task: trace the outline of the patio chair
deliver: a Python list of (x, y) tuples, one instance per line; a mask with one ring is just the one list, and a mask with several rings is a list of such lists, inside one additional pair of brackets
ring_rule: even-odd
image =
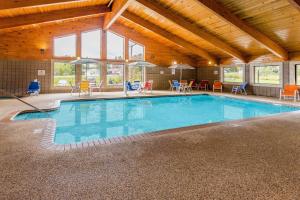
[(218, 81), (214, 81), (213, 88), (213, 92), (215, 92), (215, 90), (220, 90), (221, 93), (223, 91), (223, 87), (222, 82)]
[(126, 81), (126, 85), (125, 83), (127, 90), (128, 91), (136, 91), (140, 90), (140, 83), (139, 85), (135, 84), (131, 84), (131, 82), (130, 81)]
[(297, 85), (285, 85), (283, 89), (280, 90), (280, 100), (282, 100), (282, 97), (285, 101), (286, 97), (292, 97), (294, 100), (295, 102), (298, 98), (299, 100), (299, 93), (298, 89), (299, 89)]
[(89, 81), (82, 81), (81, 83), (80, 81), (79, 88), (79, 96), (80, 96), (82, 92), (90, 95), (90, 85)]
[(190, 82), (193, 81), (193, 83), (191, 87), (197, 89), (198, 87), (198, 86), (195, 79), (191, 79)]
[(170, 86), (169, 90), (173, 91), (173, 85), (171, 80), (168, 80), (169, 86)]
[(175, 88), (176, 91), (180, 91), (180, 83), (176, 80), (172, 80), (172, 92)]
[(99, 84), (93, 84), (91, 85), (90, 83), (90, 88), (91, 96), (94, 91), (95, 90), (99, 91), (97, 92), (101, 92), (101, 91), (103, 84), (103, 80), (101, 80)]
[(36, 80), (32, 81), (31, 81), (29, 85), (27, 90), (27, 94), (33, 95), (37, 95), (35, 96), (39, 95), (40, 91), (40, 82)]
[(232, 91), (231, 92), (236, 94), (240, 92), (242, 94), (247, 95), (246, 88), (248, 84), (246, 81), (245, 83), (243, 83), (240, 85), (236, 85), (232, 87)]
[(70, 92), (72, 96), (74, 94), (72, 93), (79, 92), (79, 84), (77, 84), (73, 85), (71, 81), (69, 83), (71, 87), (71, 92)]
[(137, 90), (140, 90), (141, 88), (141, 81), (134, 81), (132, 85), (133, 88)]
[(192, 82), (191, 80), (187, 86), (185, 86), (184, 90), (187, 92), (192, 92), (192, 86), (194, 82), (193, 79)]
[(180, 83), (187, 84), (189, 82), (186, 80), (180, 80)]
[(153, 80), (149, 80), (147, 81), (146, 81), (144, 85), (141, 89), (141, 91), (146, 92), (146, 91), (150, 91), (152, 94), (153, 84)]
[(209, 88), (209, 81), (207, 80), (201, 80), (198, 86), (198, 89), (202, 90), (203, 88), (206, 92)]

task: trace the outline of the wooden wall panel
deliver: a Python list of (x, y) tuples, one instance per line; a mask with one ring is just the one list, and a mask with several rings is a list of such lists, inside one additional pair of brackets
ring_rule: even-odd
[[(20, 96), (26, 95), (26, 90), (30, 81), (37, 79), (41, 82), (41, 93), (48, 93), (50, 90), (50, 84), (51, 82), (49, 76), (51, 72), (51, 61), (46, 61), (14, 60), (0, 60), (0, 89), (3, 89), (8, 92)], [(38, 76), (37, 70), (45, 70), (47, 76)], [(0, 96), (8, 96), (1, 93), (0, 91)]]
[[(197, 80), (199, 81), (204, 80), (208, 80), (210, 84), (210, 88), (212, 88), (212, 85), (215, 80), (219, 80), (220, 78), (220, 68), (218, 67), (199, 67), (197, 70)], [(213, 73), (216, 71), (218, 71), (218, 74)]]
[[(18, 31), (0, 33), (0, 58), (5, 59), (14, 59), (37, 60), (48, 60), (53, 58), (52, 54), (53, 50), (53, 37), (71, 34), (80, 34), (80, 32), (95, 29), (102, 27), (103, 22), (103, 18), (95, 17), (97, 18), (90, 18), (81, 20), (77, 20), (67, 23), (60, 24), (58, 23), (45, 26), (39, 26), (35, 28)], [(175, 60), (184, 63), (195, 64), (193, 59), (183, 54), (168, 47), (162, 43), (158, 42), (139, 33), (136, 30), (128, 28), (119, 23), (115, 23), (110, 30), (111, 30), (140, 43), (146, 46), (146, 59), (157, 64), (168, 66)], [(45, 54), (40, 54), (40, 48), (46, 49)]]
[[(41, 81), (42, 89), (42, 93), (55, 92), (69, 92), (69, 90), (51, 90), (51, 63), (53, 48), (53, 37), (66, 35), (75, 33), (79, 35), (83, 31), (95, 29), (102, 27), (103, 19), (98, 17), (79, 20), (75, 20), (67, 23), (57, 23), (49, 25), (37, 26), (32, 29), (25, 29), (21, 31), (16, 31), (0, 33), (0, 88), (7, 90), (9, 92), (19, 95), (24, 95), (29, 82), (36, 78)], [(162, 43), (147, 37), (133, 29), (126, 27), (122, 24), (117, 22), (112, 26), (110, 30), (124, 36), (141, 44), (145, 45), (146, 54), (145, 56), (147, 61), (155, 63), (159, 66), (153, 71), (147, 75), (148, 79), (154, 80), (154, 89), (168, 89), (168, 79), (178, 78), (178, 72), (176, 76), (170, 75), (170, 70), (166, 68), (175, 60), (179, 63), (187, 63), (194, 66), (196, 63), (194, 59), (186, 55), (185, 52), (179, 52), (180, 48), (175, 50), (167, 46)], [(195, 72), (184, 72), (183, 77), (187, 79), (195, 79)], [(41, 77), (37, 77), (37, 69), (42, 69), (46, 70), (46, 76)], [(41, 48), (46, 50), (44, 54), (39, 53)], [(167, 71), (163, 74), (160, 74), (160, 70)], [(105, 72), (104, 68), (101, 72)]]
[[(176, 70), (175, 75), (172, 74), (171, 69), (169, 69), (165, 67), (156, 67), (154, 68), (147, 68), (146, 70), (146, 74), (147, 80), (153, 80), (154, 82), (153, 87), (155, 88), (153, 89), (166, 90), (170, 88), (168, 81), (169, 80), (179, 80), (180, 78), (180, 71), (178, 70)], [(182, 80), (193, 80), (197, 79), (197, 71), (196, 69), (194, 70), (183, 70), (182, 76)], [(160, 73), (163, 72), (163, 74)]]

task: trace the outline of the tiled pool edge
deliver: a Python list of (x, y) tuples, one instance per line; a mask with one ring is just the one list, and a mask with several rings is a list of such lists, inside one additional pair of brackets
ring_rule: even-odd
[[(244, 98), (249, 96), (247, 95), (234, 95), (230, 93), (229, 94), (225, 93), (218, 93), (205, 92), (201, 93), (191, 93), (179, 94), (181, 93), (175, 94), (162, 95), (142, 96), (131, 96), (109, 97), (87, 98), (65, 99), (59, 100), (55, 100), (54, 105), (53, 107), (47, 108), (39, 108), (43, 111), (47, 112), (56, 110), (60, 108), (60, 104), (63, 102), (67, 102), (86, 101), (108, 100), (129, 99), (150, 98), (166, 97), (187, 96), (207, 95), (214, 96), (219, 96), (227, 98), (231, 98), (241, 100), (264, 103), (275, 104), (286, 106), (295, 107), (300, 107), (300, 105), (299, 105), (294, 102), (289, 102), (272, 99), (256, 99), (250, 98), (246, 99)], [(31, 109), (27, 110), (21, 110), (13, 112), (4, 117), (0, 122), (4, 122), (13, 121), (13, 118), (18, 115), (21, 114), (25, 113), (36, 112), (35, 110)]]
[[(60, 151), (65, 151), (75, 149), (79, 149), (88, 147), (92, 147), (100, 145), (107, 145), (120, 143), (125, 142), (132, 142), (141, 139), (149, 138), (153, 136), (157, 136), (179, 132), (184, 133), (200, 129), (214, 126), (225, 125), (234, 125), (235, 123), (258, 120), (266, 118), (279, 117), (277, 116), (291, 115), (294, 113), (300, 114), (300, 111), (291, 111), (293, 112), (281, 113), (277, 114), (273, 116), (267, 116), (245, 119), (221, 122), (199, 125), (170, 129), (159, 131), (145, 133), (128, 136), (124, 136), (106, 139), (99, 139), (87, 141), (79, 143), (71, 144), (55, 144), (54, 140), (56, 128), (56, 124), (55, 120), (49, 119), (40, 119), (47, 122), (46, 123), (40, 143), (42, 148), (44, 149)], [(56, 100), (52, 108), (41, 109), (44, 111), (51, 111), (59, 109), (61, 102), (80, 101), (110, 100), (123, 99), (146, 98), (165, 97), (184, 96), (175, 94), (173, 95), (144, 96), (125, 97), (103, 98), (99, 98), (87, 99), (83, 98), (79, 99)], [(225, 97), (258, 102), (283, 105), (290, 106), (299, 107), (299, 105), (292, 104), (288, 104), (285, 102), (279, 103), (281, 102), (268, 101), (265, 99), (258, 100), (252, 99), (246, 99), (241, 96), (233, 96), (221, 94), (213, 95), (215, 94), (202, 93), (204, 94), (187, 94), (187, 96), (202, 95), (223, 96)], [(17, 115), (23, 113), (29, 112), (33, 112), (35, 110), (24, 110), (10, 113), (5, 119), (0, 122), (13, 122), (13, 118)]]
[(300, 114), (300, 111), (293, 111), (291, 112), (283, 113), (276, 115), (259, 117), (246, 119), (237, 120), (222, 122), (218, 122), (207, 124), (190, 126), (164, 130), (133, 135), (117, 137), (105, 139), (99, 139), (70, 144), (54, 144), (54, 140), (56, 128), (56, 122), (51, 119), (43, 119), (48, 123), (46, 123), (40, 143), (41, 148), (48, 150), (60, 151), (63, 152), (71, 150), (80, 149), (91, 147), (102, 146), (122, 143), (127, 142), (135, 142), (144, 139), (150, 138), (154, 136), (159, 136), (177, 133), (183, 134), (196, 131), (201, 129), (206, 128), (217, 126), (224, 126), (241, 127), (236, 123), (255, 121), (263, 119), (268, 119), (275, 118), (281, 116), (291, 116), (295, 114)]

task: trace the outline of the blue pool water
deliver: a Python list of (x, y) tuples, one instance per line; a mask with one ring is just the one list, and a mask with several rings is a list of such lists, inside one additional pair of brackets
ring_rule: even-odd
[(66, 102), (62, 102), (59, 110), (49, 112), (49, 115), (42, 113), (33, 113), (21, 114), (15, 117), (15, 120), (25, 120), (45, 118), (51, 117), (56, 120), (57, 126), (54, 142), (58, 144), (67, 144), (104, 138), (111, 138), (119, 136), (126, 136), (181, 127), (233, 120), (272, 115), (279, 113), (299, 110), (299, 108), (241, 100), (224, 97), (220, 97), (205, 95), (197, 95), (193, 96), (162, 97), (152, 98), (143, 98), (127, 99), (105, 100)]

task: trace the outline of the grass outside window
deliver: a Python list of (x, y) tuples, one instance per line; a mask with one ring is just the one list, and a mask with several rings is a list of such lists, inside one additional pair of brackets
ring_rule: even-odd
[(224, 67), (223, 70), (223, 76), (224, 80), (222, 81), (229, 83), (241, 83), (243, 82), (244, 76), (243, 67), (239, 66), (235, 66), (231, 67)]

